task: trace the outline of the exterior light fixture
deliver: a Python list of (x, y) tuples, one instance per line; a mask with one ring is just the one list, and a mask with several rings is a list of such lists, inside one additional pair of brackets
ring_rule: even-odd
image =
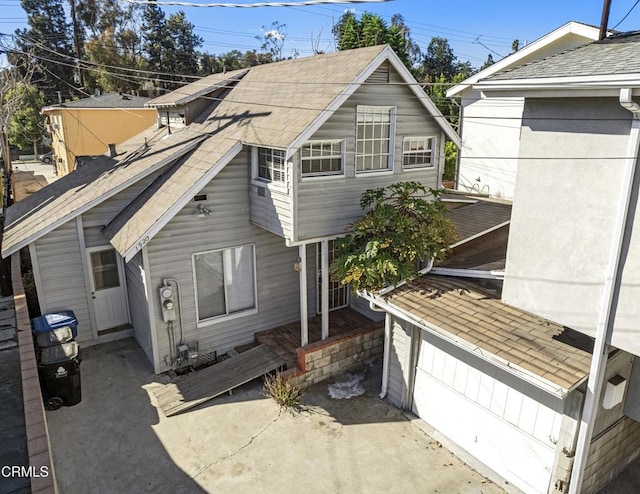
[(297, 272), (301, 272), (302, 268), (302, 260), (299, 256), (295, 261), (294, 266), (294, 270)]
[(207, 216), (211, 215), (211, 211), (202, 204), (197, 205), (197, 214), (199, 218), (203, 218)]

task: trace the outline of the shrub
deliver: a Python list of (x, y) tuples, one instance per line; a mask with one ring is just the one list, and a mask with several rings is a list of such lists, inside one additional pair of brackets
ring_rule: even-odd
[(264, 395), (272, 398), (283, 408), (295, 410), (300, 410), (300, 405), (299, 400), (301, 393), (301, 389), (283, 377), (279, 371), (276, 371), (275, 374), (265, 374), (263, 391)]

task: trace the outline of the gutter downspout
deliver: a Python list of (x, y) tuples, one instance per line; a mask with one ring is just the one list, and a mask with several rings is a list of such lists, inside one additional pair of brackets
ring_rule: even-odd
[(621, 88), (619, 100), (621, 106), (632, 113), (633, 117), (628, 144), (618, 213), (614, 223), (613, 239), (603, 288), (601, 304), (597, 325), (594, 348), (580, 426), (569, 488), (569, 494), (578, 494), (581, 490), (596, 418), (603, 386), (608, 355), (608, 347), (611, 340), (615, 315), (614, 302), (625, 232), (629, 219), (629, 208), (640, 147), (640, 106), (632, 100), (633, 90), (629, 88)]
[[(392, 331), (391, 328), (392, 321), (391, 314), (386, 309), (375, 303), (373, 299), (369, 297), (369, 309), (376, 312), (386, 312), (385, 319), (385, 333), (383, 355), (383, 367), (381, 388), (381, 392), (379, 396), (381, 399), (385, 398), (388, 390), (389, 367), (391, 344)], [(431, 259), (426, 267), (419, 271), (420, 275), (428, 273), (433, 267), (433, 259)], [(386, 288), (380, 293), (389, 291), (396, 288), (395, 286)]]

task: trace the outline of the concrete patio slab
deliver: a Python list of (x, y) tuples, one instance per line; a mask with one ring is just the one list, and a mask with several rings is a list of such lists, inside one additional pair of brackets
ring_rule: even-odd
[(152, 390), (168, 379), (152, 375), (142, 351), (133, 340), (127, 339), (86, 349), (81, 367), (83, 399), (79, 405), (47, 413), (59, 490), (65, 494), (99, 492), (172, 492), (189, 493), (212, 492), (293, 492), (393, 492), (499, 493), (504, 491), (469, 467), (417, 427), (393, 406), (378, 398), (380, 376), (374, 373), (365, 383), (366, 394), (347, 400), (331, 400), (325, 382), (309, 388), (302, 398), (304, 409), (300, 414), (283, 411), (270, 399), (263, 397), (260, 380), (254, 381), (183, 414), (167, 419), (156, 407)]

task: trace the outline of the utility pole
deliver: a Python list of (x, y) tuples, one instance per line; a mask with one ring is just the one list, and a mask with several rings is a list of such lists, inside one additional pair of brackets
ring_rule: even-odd
[(81, 51), (80, 50), (80, 38), (78, 25), (76, 15), (76, 9), (75, 0), (69, 0), (70, 8), (70, 13), (72, 21), (74, 44), (74, 49), (76, 57), (76, 67), (78, 78), (78, 84), (82, 87), (84, 86), (82, 72), (80, 68)]
[(600, 27), (599, 34), (599, 41), (605, 38), (607, 34), (608, 22), (611, 4), (611, 0), (604, 0)]

